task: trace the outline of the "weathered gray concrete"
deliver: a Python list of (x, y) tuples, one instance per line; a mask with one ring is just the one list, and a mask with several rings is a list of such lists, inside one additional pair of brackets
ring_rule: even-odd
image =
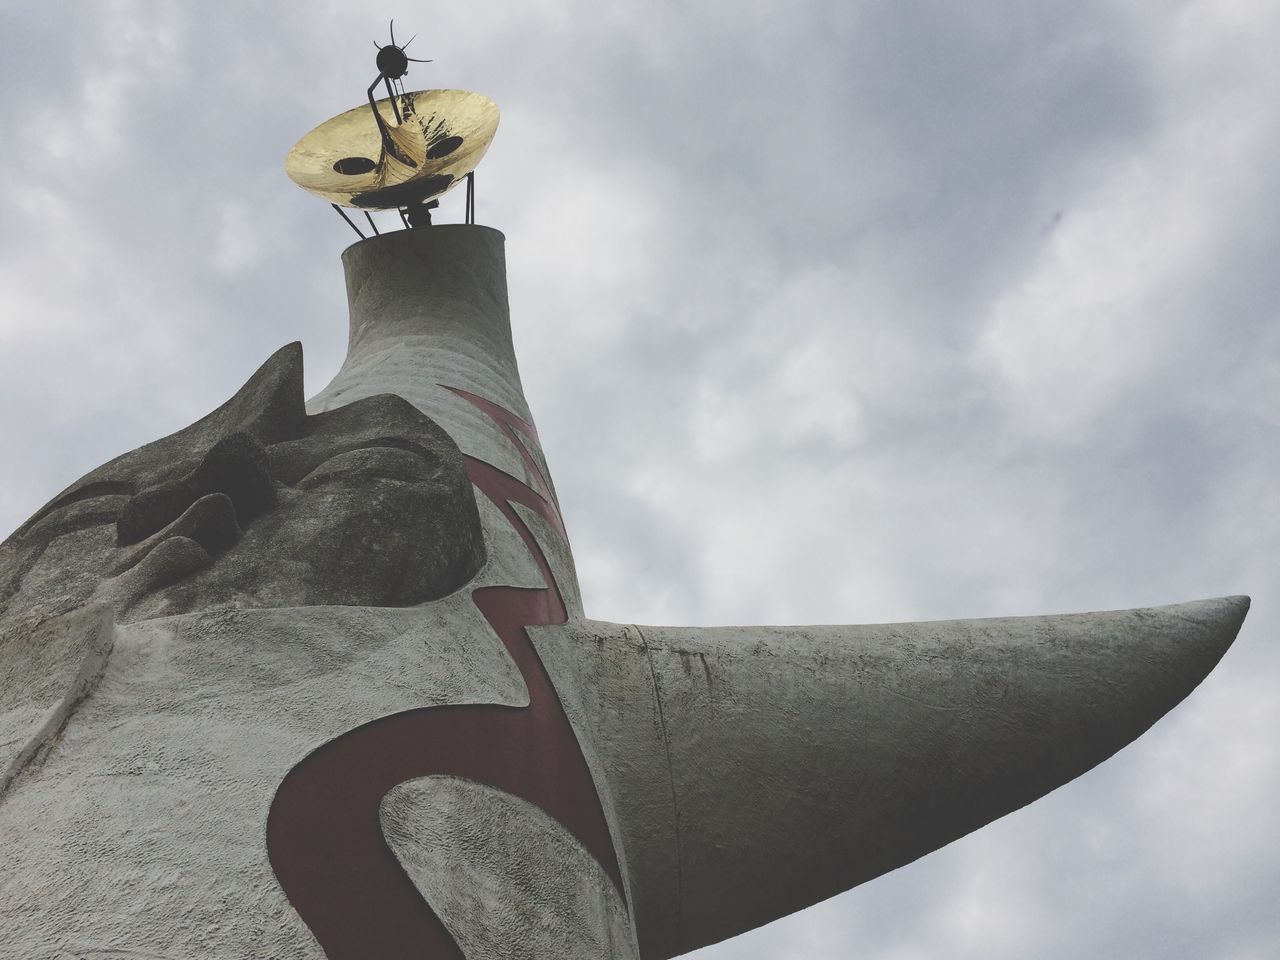
[[(513, 348), (507, 295), (503, 234), (489, 227), (448, 225), (426, 230), (393, 234), (352, 245), (343, 254), (352, 324), (347, 357), (336, 378), (308, 403), (308, 411), (319, 412), (385, 393), (402, 396), (446, 430), (466, 452), (536, 486), (517, 449), (475, 408), (447, 388), (458, 388), (486, 398), (528, 422), (533, 422), (525, 400)], [(550, 479), (540, 448), (531, 444), (526, 447)]]
[[(604, 957), (628, 960), (639, 957), (627, 908), (599, 866), (556, 821), (534, 806), (488, 786), (453, 778), (431, 778), (405, 782), (385, 797), (380, 815), (387, 842), (428, 901), (456, 922), (454, 933), (467, 957), (502, 957), (511, 960), (543, 960), (555, 957)], [(529, 923), (531, 911), (541, 916), (541, 922)]]
[(93, 595), (125, 620), (202, 610), (330, 604), (407, 605), (441, 597), (469, 581), (485, 561), (484, 544), (473, 494), (459, 449), (449, 436), (420, 411), (393, 394), (368, 397), (334, 411), (307, 415), (303, 407), (301, 346), (295, 343), (276, 352), (232, 399), (200, 422), (103, 465), (54, 499), (0, 548), (0, 583), (22, 595), (11, 605), (39, 616), (75, 610)]
[[(600, 766), (629, 857), (631, 889), (646, 956), (670, 956), (731, 936), (847, 889), (921, 856), (1043, 795), (1108, 758), (1189, 693), (1221, 658), (1245, 617), (1248, 599), (1236, 597), (1159, 608), (1082, 615), (857, 626), (694, 628), (627, 626), (594, 622), (533, 628), (538, 648)], [(610, 708), (624, 693), (633, 710)]]
[[(324, 953), (280, 886), (264, 840), (274, 796), (306, 758), (375, 721), (428, 707), (499, 704), (513, 717), (532, 713), (534, 684), (480, 608), (477, 588), (514, 587), (519, 598), (548, 591), (541, 558), (563, 598), (568, 622), (527, 629), (581, 747), (616, 853), (621, 890), (565, 824), (513, 793), (450, 776), (414, 777), (388, 789), (376, 814), (387, 846), (468, 957), (663, 958), (746, 930), (895, 868), (1038, 797), (1116, 752), (1191, 691), (1232, 642), (1248, 604), (1243, 597), (1108, 614), (872, 626), (697, 628), (627, 626), (583, 620), (572, 554), (558, 527), (545, 459), (531, 425), (511, 344), (501, 233), (463, 225), (387, 235), (357, 244), (344, 253), (353, 322), (348, 358), (331, 385), (304, 405), (300, 347), (282, 348), (221, 408), (185, 430), (120, 457), (82, 478), (0, 545), (0, 955), (315, 958)], [(510, 485), (522, 503), (481, 494), (481, 476)]]

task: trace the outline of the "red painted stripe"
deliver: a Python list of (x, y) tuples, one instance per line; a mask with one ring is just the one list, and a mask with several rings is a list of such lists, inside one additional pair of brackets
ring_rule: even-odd
[[(539, 488), (539, 493), (551, 504), (554, 500), (549, 480), (517, 432), (535, 443), (540, 443), (535, 426), (495, 403), (459, 388), (445, 386), (444, 388), (473, 404), (497, 423), (502, 431), (517, 449), (531, 477)], [(568, 539), (557, 509), (552, 508), (555, 518), (553, 524), (564, 538)]]
[[(495, 503), (526, 544), (546, 583), (546, 588), (487, 587), (474, 590), (472, 598), (516, 663), (529, 690), (530, 706), (463, 705), (426, 708), (390, 715), (359, 727), (321, 746), (290, 771), (278, 789), (267, 820), (267, 852), (283, 890), (331, 960), (462, 960), (457, 943), (406, 875), (383, 838), (378, 815), (381, 799), (397, 784), (423, 776), (455, 776), (491, 785), (538, 806), (569, 830), (607, 872), (621, 895), (622, 879), (605, 816), (587, 764), (552, 683), (524, 626), (565, 622), (565, 606), (544, 553), (510, 503), (523, 503), (563, 534), (559, 513), (548, 499), (490, 464), (466, 457), (471, 482)], [(520, 449), (527, 465), (533, 460), (513, 432), (535, 437), (532, 426), (486, 401), (455, 390), (493, 417)]]

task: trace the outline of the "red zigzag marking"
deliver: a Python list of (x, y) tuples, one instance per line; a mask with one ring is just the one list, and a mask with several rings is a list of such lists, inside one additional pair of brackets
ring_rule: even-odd
[[(563, 535), (562, 521), (552, 501), (484, 461), (465, 457), (471, 481), (499, 508), (525, 543), (544, 578), (546, 588), (486, 587), (473, 591), (473, 599), (514, 660), (529, 690), (530, 706), (466, 705), (431, 707), (386, 716), (356, 728), (321, 746), (291, 770), (278, 789), (267, 819), (267, 853), (283, 890), (331, 960), (463, 960), (456, 942), (404, 872), (382, 835), (378, 809), (385, 794), (401, 782), (425, 776), (453, 776), (488, 784), (536, 805), (567, 828), (604, 868), (622, 895), (622, 878), (603, 810), (583, 754), (551, 681), (524, 627), (565, 622), (567, 614), (550, 566), (532, 533), (510, 505), (517, 502), (536, 512)], [(498, 423), (549, 495), (549, 484), (515, 431), (537, 440), (532, 426), (495, 404), (454, 389)]]

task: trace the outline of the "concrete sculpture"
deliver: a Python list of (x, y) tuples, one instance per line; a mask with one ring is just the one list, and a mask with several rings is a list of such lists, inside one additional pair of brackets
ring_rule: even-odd
[(299, 345), (280, 349), (226, 405), (185, 430), (105, 464), (62, 493), (0, 546), (0, 914), (9, 955), (39, 957), (360, 958), (669, 957), (758, 926), (904, 864), (1056, 788), (1126, 745), (1199, 684), (1234, 639), (1249, 602), (1238, 597), (1116, 613), (870, 626), (693, 628), (622, 625), (584, 619), (571, 553), (511, 348), (501, 233), (462, 224), (397, 232), (357, 243), (344, 253), (352, 320), (348, 358), (331, 385), (304, 404)]

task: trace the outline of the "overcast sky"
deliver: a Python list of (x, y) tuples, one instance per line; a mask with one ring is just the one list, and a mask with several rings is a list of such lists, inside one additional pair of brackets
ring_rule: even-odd
[[(0, 2), (0, 529), (10, 531), (63, 486), (110, 457), (183, 426), (227, 398), (276, 346), (301, 338), (313, 394), (337, 371), (347, 334), (340, 252), (355, 237), (326, 205), (291, 185), (281, 169), (289, 145), (319, 121), (361, 102), (389, 16), (428, 65), (414, 65), (405, 86), (477, 89), (499, 102), (503, 122), (477, 177), (477, 219), (506, 232), (513, 321), (525, 385), (555, 475), (591, 616), (644, 623), (876, 622), (1114, 609), (1249, 592), (1255, 603), (1237, 644), (1203, 686), (1132, 748), (1049, 797), (913, 865), (811, 910), (695, 955), (702, 960), (1006, 960), (1088, 958), (1271, 960), (1280, 955), (1280, 614), (1280, 5), (1271, 0), (892, 0), (597, 3), (551, 0), (454, 4)], [(438, 221), (462, 220), (462, 196), (448, 196)]]

